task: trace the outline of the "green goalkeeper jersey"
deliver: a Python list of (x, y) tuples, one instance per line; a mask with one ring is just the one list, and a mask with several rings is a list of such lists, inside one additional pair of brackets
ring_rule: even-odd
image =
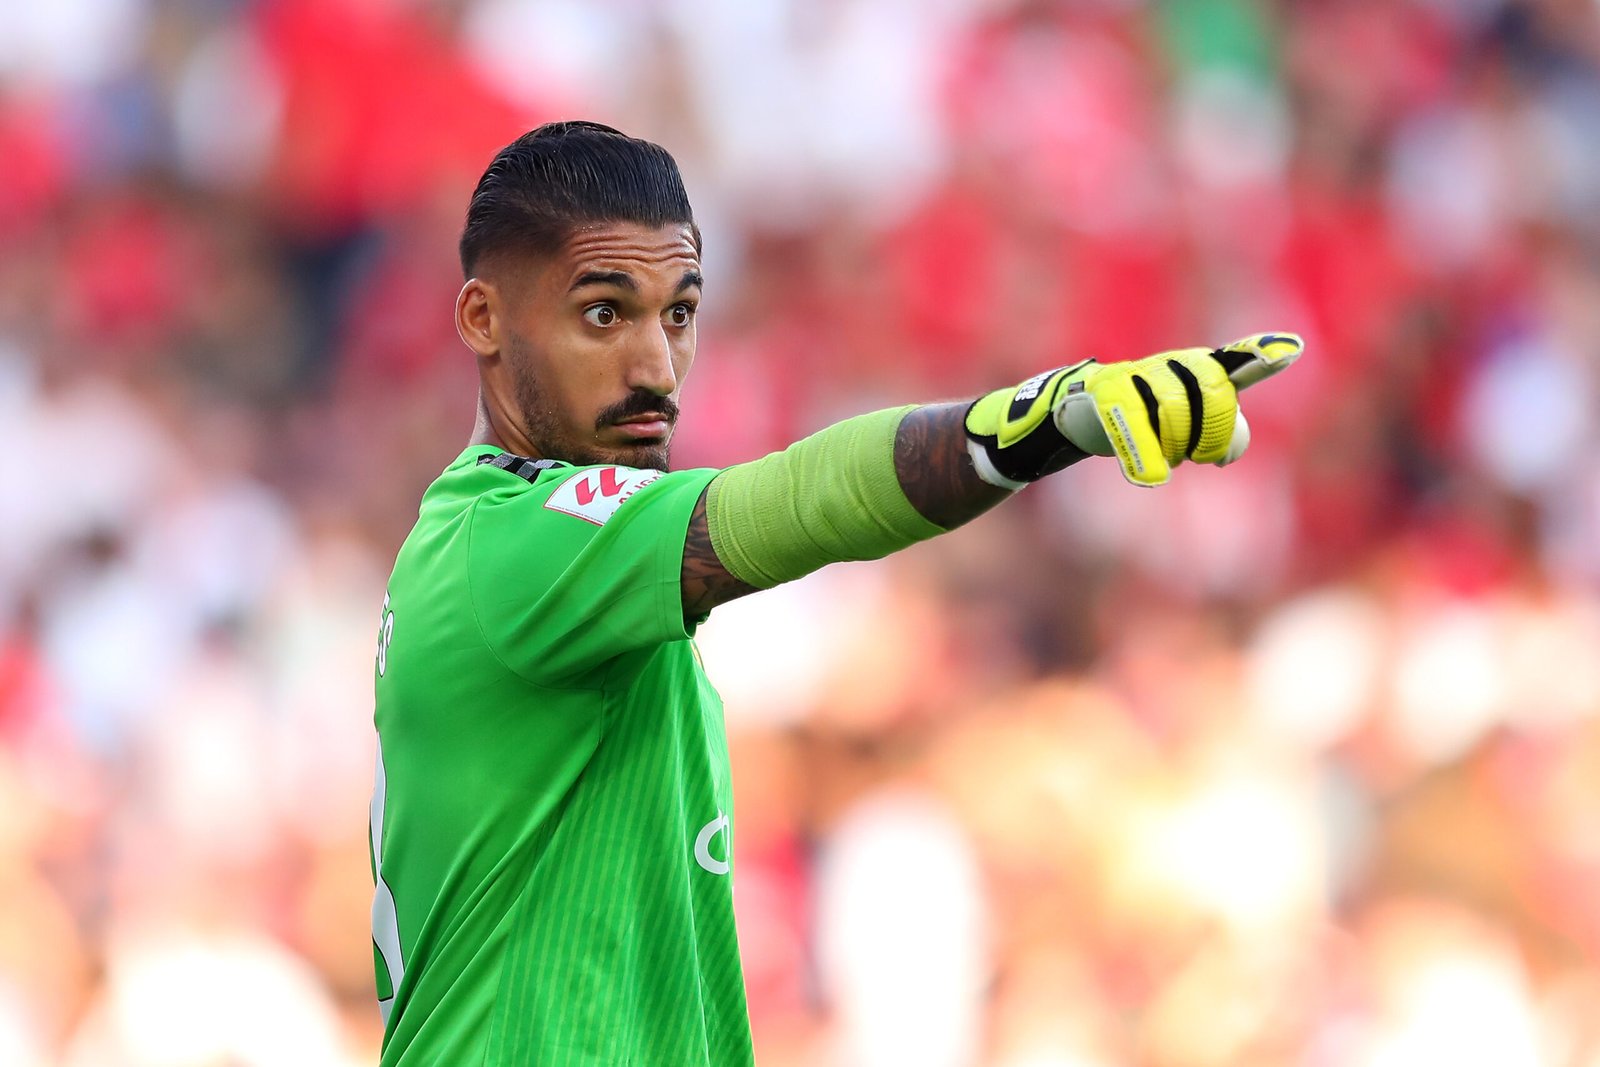
[(683, 616), (680, 577), (685, 534), (694, 505), (716, 471), (657, 472), (615, 466), (579, 467), (521, 460), (486, 445), (465, 450), (426, 491), (415, 527), (398, 553), (381, 616), (375, 679), (379, 759), (370, 821), (375, 888), (373, 926), (379, 998), (386, 1020), (382, 1065), (714, 1066), (754, 1061), (732, 909), (732, 800), (721, 701), (705, 676)]

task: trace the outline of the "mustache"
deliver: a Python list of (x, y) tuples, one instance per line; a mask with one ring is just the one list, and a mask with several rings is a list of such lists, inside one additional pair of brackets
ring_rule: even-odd
[(596, 420), (596, 430), (602, 429), (611, 424), (627, 418), (654, 413), (662, 414), (669, 424), (675, 424), (679, 414), (679, 406), (671, 398), (659, 396), (644, 390), (636, 390), (623, 400), (602, 410)]

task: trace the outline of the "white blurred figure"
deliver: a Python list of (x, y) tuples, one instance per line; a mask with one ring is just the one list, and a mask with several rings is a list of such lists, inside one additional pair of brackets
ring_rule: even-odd
[(104, 541), (109, 558), (100, 558), (56, 588), (42, 610), (42, 649), (49, 668), (60, 687), (66, 712), (82, 742), (102, 756), (115, 757), (138, 731), (140, 721), (155, 707), (185, 662), (195, 637), (194, 621), (181, 603), (169, 598), (157, 576), (142, 573), (121, 557), (122, 543), (109, 538)]
[[(936, 102), (944, 61), (959, 14), (951, 3), (922, 0), (854, 0), (834, 3), (815, 31), (814, 46), (803, 55), (802, 85), (810, 88), (808, 149), (824, 189), (862, 205), (874, 221), (912, 202), (917, 187), (932, 180), (944, 161), (943, 133)], [(801, 8), (807, 15), (826, 6), (812, 3)]]
[(1311, 782), (1293, 774), (1274, 771), (1259, 754), (1242, 756), (1237, 765), (1211, 767), (1174, 796), (1169, 804), (1152, 812), (1129, 844), (1130, 873), (1159, 893), (1170, 894), (1183, 908), (1214, 918), (1241, 937), (1271, 942), (1275, 937), (1301, 934), (1309, 922), (1326, 912), (1328, 847)]
[(214, 480), (205, 475), (151, 518), (146, 535), (135, 548), (139, 567), (147, 574), (159, 576), (167, 596), (203, 622), (230, 621), (256, 614), (298, 550), (293, 517), (283, 498), (249, 477), (233, 475)]
[(208, 871), (261, 864), (283, 830), (270, 804), (264, 759), (269, 733), (261, 678), (232, 643), (219, 637), (187, 663), (160, 704), (142, 726), (140, 739), (140, 778), (134, 807), (149, 814), (151, 837), (139, 839), (133, 848), (161, 852), (165, 860), (138, 870), (133, 877), (166, 886), (163, 897), (189, 879), (205, 879)]
[(309, 539), (277, 590), (267, 617), (270, 636), (267, 671), (271, 679), (272, 731), (267, 748), (258, 754), (268, 769), (269, 801), (305, 838), (325, 844), (365, 835), (376, 741), (372, 719), (375, 645), (384, 597), (384, 573), (369, 545), (335, 534)]
[(1221, 193), (1242, 189), (1268, 192), (1282, 183), (1287, 167), (1292, 132), (1287, 104), (1276, 87), (1231, 68), (1219, 67), (1200, 71), (1189, 79), (1177, 96), (1176, 144), (1181, 162), (1191, 179), (1209, 191)]
[(941, 60), (964, 13), (960, 3), (910, 0), (746, 3), (740, 0), (672, 4), (668, 18), (688, 58), (693, 103), (712, 150), (712, 169), (728, 184), (716, 197), (737, 202), (751, 223), (765, 227), (803, 224), (814, 211), (838, 199), (878, 213), (913, 203), (916, 183), (931, 178), (945, 155), (937, 108)]
[[(40, 384), (36, 354), (0, 339), (0, 530), (0, 588), (13, 588), (39, 576), (37, 571), (62, 544), (94, 530), (132, 528), (146, 513), (179, 464), (178, 447), (137, 398), (113, 382), (93, 378), (47, 387)], [(71, 453), (62, 443), (89, 440), (116, 441), (115, 451), (98, 452), (73, 465), (71, 477), (62, 477), (62, 465)]]
[(1506, 719), (1512, 692), (1505, 645), (1505, 631), (1495, 600), (1449, 599), (1414, 608), (1401, 618), (1391, 681), (1393, 729), (1404, 748), (1424, 764), (1441, 765), (1463, 755), (1490, 730)]
[[(117, 746), (127, 728), (161, 690), (181, 660), (192, 635), (181, 607), (166, 596), (160, 576), (139, 570), (127, 553), (148, 517), (158, 511), (181, 459), (172, 439), (133, 395), (110, 381), (89, 378), (25, 398), (13, 436), (0, 429), (0, 443), (18, 447), (0, 449), (0, 527), (21, 546), (11, 548), (9, 563), (36, 578), (45, 564), (58, 563), (63, 544), (81, 543), (83, 551), (64, 568), (43, 609), (41, 644), (52, 674), (58, 681), (67, 712), (82, 735), (103, 750)], [(116, 441), (116, 449), (84, 456), (64, 478), (60, 441)]]
[(248, 187), (266, 168), (282, 114), (282, 89), (259, 43), (240, 28), (232, 27), (207, 34), (186, 58), (176, 80), (172, 103), (175, 152), (185, 173), (204, 185), (231, 188)]
[(1574, 458), (1591, 452), (1592, 428), (1600, 415), (1600, 403), (1590, 356), (1546, 333), (1516, 337), (1492, 350), (1470, 379), (1460, 408), (1459, 429), (1476, 465), (1507, 490), (1532, 498), (1546, 491), (1565, 492), (1573, 472)]
[(1292, 762), (1300, 762), (1315, 779), (1330, 895), (1341, 895), (1366, 873), (1374, 811), (1364, 785), (1351, 778), (1341, 763), (1319, 758), (1360, 731), (1376, 714), (1385, 682), (1391, 623), (1381, 603), (1362, 590), (1337, 586), (1311, 591), (1279, 604), (1265, 617), (1244, 650), (1243, 693), (1252, 733)]
[(84, 439), (100, 433), (117, 442), (115, 454), (82, 462), (83, 478), (52, 478), (42, 497), (47, 526), (61, 542), (82, 544), (45, 602), (42, 646), (63, 688), (67, 711), (82, 734), (103, 753), (115, 753), (162, 702), (209, 627), (246, 618), (257, 610), (294, 550), (294, 524), (281, 497), (234, 468), (221, 421), (213, 420), (205, 452), (181, 457), (152, 419), (107, 383), (74, 389), (52, 406), (45, 422), (73, 432), (60, 440)]
[(1567, 728), (1600, 714), (1600, 660), (1593, 653), (1600, 645), (1600, 603), (1580, 588), (1567, 587), (1551, 593), (1547, 599), (1516, 602), (1507, 607), (1503, 653), (1510, 678), (1510, 718), (1516, 725), (1529, 730)]
[(1398, 244), (1420, 265), (1437, 271), (1460, 270), (1493, 253), (1507, 239), (1515, 208), (1504, 158), (1504, 135), (1489, 116), (1467, 107), (1457, 106), (1419, 114), (1402, 122), (1393, 139), (1388, 192), (1389, 205), (1404, 239)]
[(708, 674), (722, 697), (730, 723), (779, 727), (800, 721), (816, 709), (852, 650), (878, 633), (889, 610), (883, 568), (847, 566), (828, 567), (802, 582), (786, 584), (719, 607), (696, 634)]
[[(1289, 202), (1283, 191), (1293, 131), (1287, 102), (1277, 87), (1241, 71), (1223, 66), (1200, 70), (1189, 76), (1174, 95), (1174, 146), (1185, 181), (1186, 225), (1193, 228), (1203, 243), (1219, 250), (1219, 266), (1241, 260), (1259, 265), (1270, 261), (1289, 225)], [(1249, 290), (1256, 293), (1271, 282), (1268, 270), (1251, 270)], [(1251, 239), (1242, 243), (1237, 236), (1241, 226), (1248, 226)], [(1246, 326), (1237, 333), (1247, 333), (1258, 327)], [(1271, 317), (1251, 321), (1276, 321)]]
[(842, 819), (828, 839), (818, 885), (818, 955), (824, 992), (840, 1022), (841, 1063), (854, 1067), (958, 1067), (976, 1062), (980, 1035), (983, 989), (989, 978), (986, 911), (977, 859), (963, 832), (934, 800), (920, 792), (900, 790), (877, 793), (857, 803)]
[(1368, 596), (1353, 589), (1332, 588), (1308, 592), (1275, 608), (1263, 621), (1246, 650), (1246, 685), (1255, 722), (1267, 735), (1308, 753), (1320, 752), (1347, 737), (1373, 707), (1378, 690), (1388, 628), (1381, 608)]
[(63, 1067), (213, 1067), (220, 1062), (239, 1067), (354, 1067), (359, 1062), (343, 1048), (336, 1011), (327, 992), (303, 960), (255, 931), (138, 927), (114, 935), (109, 946), (106, 983), (68, 1047)]
[(636, 91), (640, 51), (648, 46), (651, 4), (638, 0), (477, 0), (467, 5), (462, 31), (462, 44), (483, 75), (511, 98), (530, 104), (545, 104), (554, 96), (561, 103), (582, 102), (589, 115), (602, 119), (615, 114)]
[(149, 0), (53, 0), (49, 3), (0, 3), (0, 81), (71, 88), (94, 86), (124, 70), (134, 59), (143, 40), (149, 19)]
[(46, 1057), (43, 1039), (26, 997), (7, 982), (0, 982), (0, 1065), (7, 1067), (42, 1067), (49, 1062)]
[(1357, 1043), (1361, 1051), (1348, 1060), (1355, 1067), (1416, 1067), (1439, 1064), (1455, 1067), (1544, 1067), (1538, 1012), (1526, 970), (1508, 937), (1441, 902), (1389, 905), (1369, 941), (1371, 978), (1376, 987), (1377, 1009)]

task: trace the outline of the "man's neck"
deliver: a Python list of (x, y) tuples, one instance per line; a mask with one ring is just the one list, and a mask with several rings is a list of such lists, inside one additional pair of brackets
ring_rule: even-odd
[(534, 459), (543, 458), (527, 439), (512, 425), (507, 425), (504, 420), (496, 420), (480, 389), (474, 426), (468, 446), (486, 445), (495, 447), (510, 453)]

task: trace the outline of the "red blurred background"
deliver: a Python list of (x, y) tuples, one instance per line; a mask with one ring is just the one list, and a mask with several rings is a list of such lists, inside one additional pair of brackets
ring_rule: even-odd
[(1108, 465), (1078, 467), (962, 531), (879, 564), (851, 565), (719, 610), (700, 642), (729, 709), (738, 809), (736, 884), (758, 1054), (763, 1065), (1082, 1067), (1600, 1066), (1600, 464), (1595, 458), (1600, 312), (1600, 5), (1587, 0), (55, 0), (0, 8), (0, 1064), (195, 1067), (374, 1063), (380, 1035), (368, 946), (371, 651), (386, 571), (426, 483), (462, 446), (471, 423), (473, 365), (451, 328), (456, 239), (472, 182), (498, 147), (541, 120), (587, 116), (663, 143), (681, 160), (707, 239), (707, 300), (675, 463), (720, 466), (760, 455), (837, 418), (892, 403), (964, 396), (1085, 355), (1119, 359), (1276, 328), (1303, 332), (1311, 355), (1247, 399), (1256, 443), (1237, 467), (1185, 470), (1160, 493), (1133, 492)]

